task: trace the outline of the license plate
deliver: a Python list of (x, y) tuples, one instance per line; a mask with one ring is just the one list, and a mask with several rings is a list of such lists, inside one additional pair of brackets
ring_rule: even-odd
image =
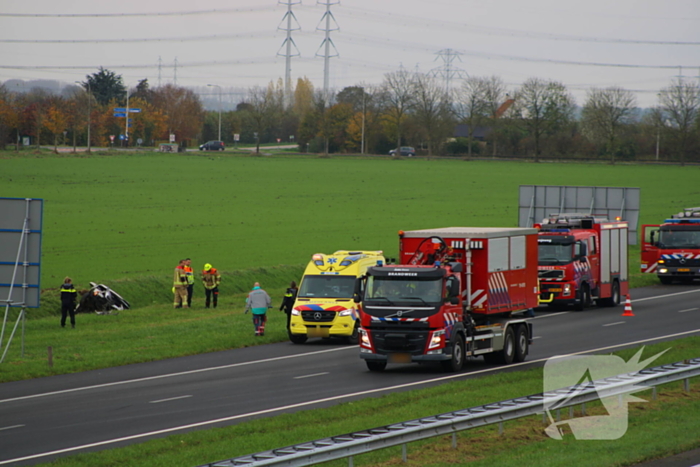
[(680, 272), (690, 272), (690, 269), (688, 268), (678, 268), (677, 271)]
[(562, 290), (562, 288), (549, 288), (551, 289), (547, 289), (546, 292), (561, 292)]
[(407, 353), (394, 353), (388, 355), (388, 362), (391, 363), (410, 363), (411, 361), (411, 355)]
[(329, 337), (329, 329), (327, 328), (309, 327), (307, 327), (307, 336), (311, 338), (318, 337), (322, 338), (326, 338)]

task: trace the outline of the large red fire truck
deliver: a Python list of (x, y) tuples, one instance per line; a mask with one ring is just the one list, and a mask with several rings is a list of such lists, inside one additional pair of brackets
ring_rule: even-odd
[(694, 278), (700, 278), (700, 207), (687, 209), (665, 220), (663, 224), (649, 225), (642, 225), (641, 272), (646, 273), (656, 273), (662, 283), (667, 284), (675, 280), (686, 282), (692, 282)]
[(539, 228), (538, 245), (541, 302), (551, 306), (571, 306), (580, 311), (596, 302), (600, 306), (617, 306), (620, 302), (620, 296), (628, 294), (628, 224), (624, 221), (613, 221), (585, 214), (557, 214), (543, 220), (542, 224), (535, 225)]
[(388, 363), (439, 362), (445, 370), (454, 371), (461, 369), (467, 357), (483, 355), (488, 362), (508, 364), (526, 359), (532, 339), (532, 328), (525, 318), (538, 303), (537, 254), (537, 230), (533, 228), (501, 228), (452, 227), (400, 232), (400, 263), (368, 268), (366, 275), (356, 283), (355, 301), (361, 303), (360, 354), (370, 371), (383, 371)]

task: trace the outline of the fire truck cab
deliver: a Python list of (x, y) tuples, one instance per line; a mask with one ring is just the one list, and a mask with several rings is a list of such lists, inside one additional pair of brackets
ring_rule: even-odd
[(700, 278), (700, 207), (687, 209), (665, 220), (663, 224), (647, 225), (642, 225), (641, 272), (646, 273), (656, 273), (661, 283), (668, 284), (675, 280), (686, 282), (691, 282), (696, 278)]
[(592, 305), (594, 301), (600, 306), (617, 306), (620, 302), (620, 296), (628, 293), (628, 273), (627, 246), (628, 224), (623, 221), (610, 222), (606, 219), (585, 214), (572, 213), (552, 215), (537, 226), (539, 230), (538, 239), (538, 264), (540, 284), (540, 301), (551, 306), (573, 306), (575, 310), (579, 311)]

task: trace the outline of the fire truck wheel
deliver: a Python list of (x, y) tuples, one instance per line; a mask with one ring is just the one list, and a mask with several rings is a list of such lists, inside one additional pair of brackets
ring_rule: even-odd
[(307, 340), (307, 336), (302, 334), (295, 334), (289, 333), (289, 337), (291, 342), (295, 344), (304, 344)]
[(464, 364), (465, 355), (464, 348), (464, 342), (461, 335), (457, 335), (453, 344), (452, 349), (451, 360), (442, 361), (441, 363), (443, 370), (452, 372), (456, 372), (461, 370)]
[(600, 300), (602, 306), (609, 307), (614, 307), (620, 304), (620, 287), (619, 283), (616, 279), (613, 283), (611, 297), (606, 298)]
[(347, 343), (351, 345), (357, 345), (359, 342), (359, 322), (356, 322), (355, 326), (354, 327), (352, 335), (348, 336), (346, 339)]
[(591, 302), (591, 293), (588, 284), (582, 284), (579, 294), (579, 301), (574, 306), (574, 311), (582, 311), (586, 308), (590, 306)]
[(504, 337), (503, 349), (500, 351), (484, 354), (485, 361), (490, 364), (503, 364), (508, 365), (512, 363), (515, 357), (516, 348), (515, 335), (513, 330), (513, 326), (509, 326), (506, 330)]
[(380, 361), (376, 361), (366, 360), (367, 367), (370, 371), (375, 372), (380, 372), (385, 370), (386, 366), (386, 362)]
[(529, 342), (527, 329), (525, 324), (521, 324), (517, 326), (515, 333), (515, 356), (514, 360), (517, 362), (524, 362), (529, 352)]

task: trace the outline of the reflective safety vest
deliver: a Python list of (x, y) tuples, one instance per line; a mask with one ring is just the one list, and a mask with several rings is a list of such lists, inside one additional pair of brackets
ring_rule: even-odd
[(206, 289), (212, 289), (216, 287), (220, 284), (221, 280), (221, 276), (215, 268), (211, 268), (209, 271), (203, 270), (202, 273), (202, 280), (204, 285)]
[(187, 278), (186, 273), (184, 267), (179, 265), (175, 268), (174, 273), (174, 281), (173, 286), (176, 287), (183, 286), (187, 287)]
[(195, 279), (193, 269), (189, 266), (184, 266), (184, 270), (186, 275), (186, 281), (187, 285), (195, 284), (194, 283)]

